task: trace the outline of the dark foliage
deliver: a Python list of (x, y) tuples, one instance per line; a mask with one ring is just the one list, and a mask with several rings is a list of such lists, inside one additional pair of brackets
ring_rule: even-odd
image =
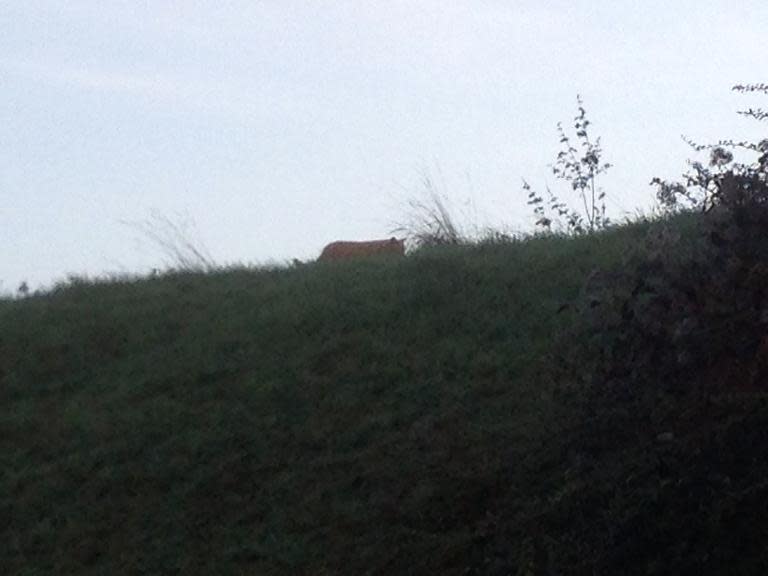
[[(668, 210), (675, 210), (680, 208), (708, 211), (718, 204), (725, 179), (734, 176), (741, 177), (749, 181), (754, 180), (765, 183), (768, 177), (768, 138), (757, 142), (721, 140), (715, 144), (700, 144), (688, 138), (683, 137), (695, 152), (709, 151), (710, 156), (708, 166), (696, 161), (689, 161), (689, 169), (683, 176), (683, 182), (667, 181), (655, 176), (650, 183), (657, 187), (657, 198), (662, 206)], [(768, 85), (762, 84), (733, 86), (733, 90), (742, 93), (751, 93), (758, 92), (768, 95)], [(768, 116), (764, 110), (750, 108), (737, 113), (760, 121), (765, 120)], [(744, 152), (757, 156), (752, 162), (735, 162), (733, 150)]]
[(768, 404), (764, 396), (768, 379), (768, 211), (768, 186), (756, 176), (725, 173), (718, 183), (717, 207), (694, 222), (697, 240), (684, 243), (674, 225), (652, 230), (643, 249), (628, 255), (621, 271), (594, 273), (584, 290), (576, 328), (562, 339), (555, 371), (564, 418), (571, 422), (565, 449), (559, 441), (557, 455), (568, 461), (562, 491), (570, 496), (553, 500), (537, 521), (539, 537), (533, 544), (549, 549), (550, 561), (564, 574), (756, 574), (768, 568), (768, 550), (763, 543), (768, 527), (767, 486), (764, 479), (768, 473)]

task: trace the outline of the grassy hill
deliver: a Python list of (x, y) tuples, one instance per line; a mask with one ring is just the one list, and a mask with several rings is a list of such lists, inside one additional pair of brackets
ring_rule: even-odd
[[(759, 387), (739, 388), (707, 382), (706, 395), (642, 384), (637, 373), (616, 374), (610, 366), (659, 359), (653, 382), (688, 382), (702, 371), (664, 372), (666, 352), (656, 355), (626, 336), (624, 310), (635, 279), (653, 276), (642, 266), (654, 258), (647, 242), (664, 230), (675, 230), (674, 252), (684, 263), (702, 235), (697, 219), (687, 215), (667, 222), (633, 224), (590, 236), (424, 249), (404, 259), (377, 259), (269, 270), (231, 270), (208, 274), (177, 273), (138, 281), (76, 282), (27, 299), (0, 301), (0, 565), (7, 574), (510, 574), (723, 573), (757, 573), (766, 568), (767, 500), (768, 406)], [(601, 306), (588, 287), (596, 280), (616, 300), (615, 316), (593, 316)], [(626, 395), (619, 386), (598, 387), (618, 379), (650, 393)]]

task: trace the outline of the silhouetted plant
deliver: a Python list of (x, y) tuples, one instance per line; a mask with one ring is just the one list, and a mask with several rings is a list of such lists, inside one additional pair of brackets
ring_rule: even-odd
[(408, 207), (407, 220), (397, 225), (391, 232), (404, 235), (417, 246), (456, 244), (466, 241), (466, 235), (462, 230), (456, 218), (450, 209), (447, 200), (439, 191), (431, 175), (427, 173), (422, 178), (424, 193), (424, 198), (412, 198), (408, 200)]
[[(597, 273), (587, 285), (581, 311), (581, 328), (589, 327), (574, 339), (574, 348), (587, 347), (576, 354), (579, 363), (595, 363), (582, 371), (594, 395), (588, 402), (589, 408), (621, 401), (641, 402), (650, 393), (690, 390), (693, 381), (715, 384), (730, 383), (751, 385), (768, 376), (768, 340), (764, 337), (768, 323), (768, 244), (765, 233), (768, 228), (768, 139), (754, 145), (747, 142), (721, 141), (714, 145), (699, 145), (687, 140), (696, 151), (710, 151), (709, 166), (692, 161), (684, 182), (668, 182), (655, 178), (659, 200), (668, 209), (694, 208), (705, 212), (695, 220), (695, 240), (681, 245), (679, 231), (666, 222), (626, 262), (620, 271), (612, 274)], [(754, 163), (734, 162), (734, 147), (760, 153)], [(751, 109), (741, 113), (761, 121), (767, 117), (764, 111)], [(733, 90), (768, 92), (766, 84), (737, 88)], [(634, 407), (627, 414), (641, 415)]]
[(602, 161), (603, 152), (599, 136), (595, 141), (590, 138), (588, 128), (591, 123), (588, 119), (581, 96), (577, 96), (578, 113), (574, 118), (574, 126), (577, 143), (573, 143), (570, 136), (566, 133), (561, 121), (556, 125), (563, 148), (557, 155), (555, 163), (551, 166), (553, 173), (556, 177), (569, 183), (573, 191), (577, 193), (582, 205), (580, 211), (571, 207), (546, 186), (547, 198), (534, 190), (527, 181), (523, 179), (523, 190), (528, 194), (528, 204), (532, 206), (537, 226), (551, 232), (553, 224), (558, 224), (569, 233), (579, 233), (590, 232), (604, 228), (610, 223), (606, 215), (605, 192), (597, 186), (597, 177), (607, 171), (612, 165)]
[[(573, 331), (565, 335), (557, 357), (552, 358), (567, 414), (576, 414), (569, 436), (572, 473), (588, 487), (583, 503), (568, 511), (566, 519), (586, 517), (589, 529), (575, 534), (573, 549), (589, 549), (602, 573), (615, 573), (629, 555), (660, 558), (669, 573), (719, 573), (735, 559), (756, 565), (763, 560), (760, 544), (734, 548), (723, 546), (718, 568), (700, 559), (723, 541), (723, 531), (714, 531), (704, 539), (696, 523), (701, 510), (730, 509), (743, 511), (728, 518), (739, 542), (749, 538), (751, 526), (765, 524), (765, 514), (750, 516), (754, 493), (762, 492), (767, 461), (749, 436), (766, 414), (757, 407), (746, 414), (739, 403), (752, 396), (761, 399), (768, 376), (768, 189), (768, 139), (757, 143), (721, 141), (713, 145), (699, 145), (687, 140), (697, 152), (709, 152), (709, 163), (691, 162), (682, 182), (655, 180), (661, 205), (672, 211), (694, 208), (703, 214), (678, 214), (649, 228), (648, 235), (614, 270), (593, 272), (586, 284), (576, 309)], [(657, 461), (653, 473), (624, 484), (625, 476), (591, 472), (596, 461)], [(758, 154), (757, 161), (745, 164), (734, 159), (736, 148)], [(606, 494), (619, 506), (604, 506), (594, 515), (594, 503)], [(768, 117), (761, 109), (740, 112), (759, 121)], [(768, 93), (766, 84), (733, 90)], [(664, 512), (661, 523), (647, 502), (655, 502)], [(723, 518), (714, 513), (704, 523), (719, 523)], [(686, 542), (687, 549), (676, 548), (677, 542)]]
[(167, 265), (178, 270), (189, 271), (212, 271), (217, 267), (215, 262), (201, 241), (193, 239), (194, 221), (181, 219), (176, 221), (158, 212), (153, 212), (147, 219), (139, 221), (123, 221), (122, 223), (139, 231), (158, 248), (167, 258)]
[[(765, 182), (768, 171), (768, 138), (755, 143), (746, 141), (722, 140), (714, 144), (700, 144), (684, 136), (684, 140), (696, 152), (709, 151), (709, 161), (707, 166), (698, 161), (689, 161), (689, 170), (683, 174), (683, 182), (663, 180), (657, 177), (652, 179), (651, 184), (657, 187), (657, 198), (662, 207), (668, 210), (688, 209), (709, 211), (720, 202), (724, 183), (729, 176), (744, 177), (744, 182), (754, 179), (759, 182)], [(759, 92), (768, 95), (768, 85), (764, 84), (735, 85), (731, 90), (743, 93)], [(761, 121), (768, 119), (768, 113), (760, 108), (750, 108), (736, 113)], [(736, 162), (732, 150), (743, 150), (757, 155), (756, 161), (749, 163)]]

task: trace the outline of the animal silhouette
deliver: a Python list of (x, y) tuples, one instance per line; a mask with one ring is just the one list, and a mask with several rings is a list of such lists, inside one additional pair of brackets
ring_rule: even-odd
[(328, 244), (323, 250), (318, 260), (341, 260), (378, 255), (392, 255), (403, 256), (405, 253), (405, 241), (393, 237), (387, 240), (361, 241), (339, 241)]

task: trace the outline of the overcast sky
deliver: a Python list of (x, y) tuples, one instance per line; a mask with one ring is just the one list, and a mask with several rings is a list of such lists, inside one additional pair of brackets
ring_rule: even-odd
[(765, 127), (735, 114), (742, 107), (767, 103), (729, 91), (733, 84), (768, 81), (768, 3), (764, 0), (697, 1), (617, 0), (388, 0), (384, 1), (200, 0), (4, 0), (0, 12), (0, 291), (14, 290), (23, 279), (33, 287), (73, 274), (143, 271), (162, 264), (165, 255), (127, 222), (146, 220), (153, 212), (197, 226), (190, 234), (220, 263), (259, 263), (314, 258), (328, 241), (387, 237), (407, 213), (407, 199), (423, 194), (422, 177), (429, 172), (450, 201), (475, 224), (530, 229), (533, 221), (520, 186), (522, 176), (541, 189), (545, 183), (567, 194), (548, 170), (558, 149), (556, 122), (571, 123), (579, 92), (613, 169), (602, 180), (614, 216), (653, 204), (652, 176), (678, 177), (691, 155), (680, 134), (708, 143), (721, 138), (757, 138)]

